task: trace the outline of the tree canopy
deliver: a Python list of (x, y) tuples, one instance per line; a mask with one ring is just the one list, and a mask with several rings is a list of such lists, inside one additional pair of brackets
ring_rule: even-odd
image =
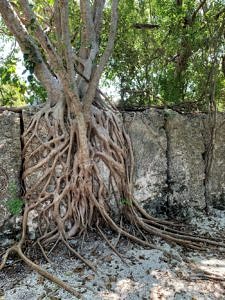
[[(224, 0), (209, 1), (203, 0), (199, 1), (191, 0), (182, 1), (148, 0), (139, 1), (133, 0), (119, 1), (119, 15), (118, 32), (114, 51), (109, 64), (106, 68), (102, 82), (103, 87), (114, 87), (119, 96), (121, 106), (127, 106), (170, 105), (182, 104), (187, 110), (206, 110), (210, 102), (216, 101), (218, 109), (224, 109), (225, 80), (224, 28), (225, 6)], [(9, 94), (1, 93), (2, 104), (6, 104), (10, 93), (14, 95), (8, 103), (18, 104), (22, 101), (30, 102), (39, 98), (41, 103), (47, 95), (33, 76), (33, 67), (29, 63), (28, 55), (24, 54), (24, 63), (27, 70), (27, 80), (30, 84), (21, 81), (15, 71), (15, 61), (12, 56), (9, 68), (9, 59), (6, 59), (1, 70), (1, 90), (7, 90)], [(33, 8), (46, 32), (56, 41), (57, 37), (51, 29), (53, 1), (48, 0), (44, 1), (35, 1)], [(76, 33), (71, 39), (72, 46), (77, 50), (80, 45), (80, 39), (79, 26), (81, 26), (79, 7), (78, 2), (74, 1), (70, 3), (70, 14), (76, 13), (76, 18), (70, 18), (70, 25)], [(104, 11), (105, 16), (101, 38), (101, 44), (100, 51), (103, 51), (106, 42), (110, 19), (110, 4)], [(2, 35), (7, 36), (7, 29), (2, 30)], [(7, 86), (10, 86), (13, 92), (9, 91)], [(18, 5), (17, 1), (13, 1), (14, 5)]]
[(120, 2), (120, 13), (119, 32), (114, 52), (109, 67), (106, 71), (106, 81), (116, 80), (120, 94), (121, 100), (124, 105), (135, 106), (141, 105), (162, 104), (169, 105), (187, 103), (187, 110), (206, 109), (210, 101), (215, 101), (220, 109), (224, 109), (224, 97), (225, 87), (224, 68), (225, 64), (224, 45), (225, 5), (224, 0), (208, 1), (195, 1), (191, 0), (181, 1), (167, 1), (163, 0), (155, 1), (129, 1)]

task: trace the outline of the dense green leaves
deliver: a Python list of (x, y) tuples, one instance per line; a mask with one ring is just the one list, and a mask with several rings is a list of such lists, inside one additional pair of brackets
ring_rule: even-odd
[[(24, 55), (24, 67), (21, 61), (20, 56), (18, 56), (18, 49), (17, 45), (13, 42), (12, 38), (7, 36), (7, 34), (1, 36), (0, 59), (0, 106), (22, 106), (28, 103), (38, 103), (46, 101), (46, 93), (44, 89), (36, 79), (33, 74), (33, 62), (28, 62), (26, 55)], [(20, 68), (23, 68), (23, 72), (21, 72)]]
[[(210, 1), (206, 0), (176, 0), (127, 0), (120, 2), (120, 18), (116, 44), (113, 55), (104, 75), (104, 83), (107, 87), (112, 86), (117, 89), (121, 100), (121, 105), (135, 106), (156, 104), (160, 105), (189, 104), (185, 107), (189, 110), (206, 110), (210, 101), (216, 102), (219, 109), (223, 109), (225, 104), (224, 96), (225, 92), (225, 51), (224, 47), (225, 23), (225, 0)], [(17, 105), (24, 102), (45, 101), (46, 94), (33, 75), (35, 61), (30, 60), (29, 55), (24, 54), (25, 80), (20, 79), (15, 70), (16, 62), (14, 57), (1, 62), (1, 76), (0, 80), (1, 93), (0, 98), (1, 104), (12, 104)], [(60, 43), (59, 38), (49, 29), (53, 22), (53, 11), (54, 1), (50, 0), (43, 1), (33, 1), (33, 7), (39, 22), (53, 42)], [(78, 1), (70, 1), (70, 14), (77, 18), (70, 18), (71, 38), (74, 49), (79, 49), (80, 43), (80, 29), (82, 25), (80, 19)], [(101, 38), (101, 46), (103, 50), (107, 40), (107, 34), (109, 29), (110, 11), (106, 9)], [(6, 36), (7, 30), (2, 26), (2, 35)], [(35, 22), (29, 30), (34, 30)], [(216, 90), (212, 98), (212, 89)], [(57, 49), (63, 50), (63, 46)]]
[(24, 104), (25, 100), (26, 85), (24, 81), (22, 81), (16, 73), (16, 61), (15, 57), (8, 57), (0, 66), (0, 105), (10, 105), (10, 106), (14, 105), (19, 106)]
[[(224, 75), (222, 65), (224, 54), (224, 35), (225, 1), (220, 0), (212, 1), (195, 1), (191, 0), (181, 1), (164, 0), (152, 1), (121, 1), (120, 10), (120, 26), (118, 32), (117, 44), (109, 67), (106, 72), (106, 82), (110, 83), (114, 79), (117, 83), (123, 105), (174, 104), (190, 102), (198, 103), (196, 108), (203, 109), (207, 107), (210, 95), (209, 89), (210, 85), (209, 81), (215, 81), (216, 90), (215, 99), (219, 107), (223, 109), (224, 81)], [(213, 71), (214, 76), (210, 76)]]

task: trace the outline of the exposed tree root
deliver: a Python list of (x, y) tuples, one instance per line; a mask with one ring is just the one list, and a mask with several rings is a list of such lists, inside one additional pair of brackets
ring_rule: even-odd
[(10, 254), (14, 252), (15, 253), (32, 269), (39, 273), (39, 274), (52, 282), (53, 282), (76, 297), (80, 298), (81, 295), (73, 288), (61, 280), (57, 277), (51, 274), (38, 265), (31, 261), (22, 251), (20, 243), (17, 245), (15, 245), (8, 249), (4, 255), (0, 266), (0, 270), (2, 270), (5, 266), (7, 259)]
[(191, 269), (195, 272), (198, 279), (210, 280), (221, 281), (225, 281), (225, 277), (221, 275), (215, 274), (215, 273), (210, 271), (204, 270), (200, 268), (195, 264), (192, 262), (188, 261), (188, 263)]
[[(181, 231), (177, 225), (171, 222), (154, 218), (147, 213), (133, 198), (132, 188), (133, 168), (134, 162), (130, 139), (116, 115), (109, 110), (96, 105), (92, 107), (92, 114), (85, 131), (68, 103), (59, 102), (52, 108), (49, 103), (33, 117), (24, 134), (24, 145), (23, 154), (25, 159), (23, 176), (26, 188), (26, 193), (25, 197), (26, 203), (23, 220), (23, 229), (21, 241), (7, 251), (2, 260), (0, 269), (4, 268), (8, 255), (12, 252), (16, 252), (22, 260), (43, 276), (54, 282), (74, 295), (79, 296), (76, 291), (31, 261), (22, 251), (27, 238), (35, 239), (46, 260), (50, 262), (49, 256), (58, 244), (61, 241), (73, 255), (81, 260), (89, 267), (95, 271), (95, 266), (76, 251), (70, 244), (70, 238), (79, 237), (95, 225), (100, 234), (117, 255), (124, 259), (116, 249), (116, 245), (111, 244), (101, 228), (106, 225), (118, 234), (144, 246), (161, 250), (163, 249), (148, 241), (147, 234), (156, 235), (168, 241), (196, 250), (205, 250), (209, 247), (219, 247), (220, 251), (225, 251), (225, 244), (217, 241), (195, 236)], [(129, 223), (135, 230), (135, 234), (131, 233), (122, 223), (122, 219)], [(37, 230), (31, 231), (29, 224), (36, 225)]]
[(120, 258), (127, 266), (127, 263), (121, 254), (119, 253), (114, 245), (112, 245), (105, 235), (99, 227), (97, 223), (96, 226), (100, 234), (109, 246), (115, 253), (119, 258), (120, 256)]

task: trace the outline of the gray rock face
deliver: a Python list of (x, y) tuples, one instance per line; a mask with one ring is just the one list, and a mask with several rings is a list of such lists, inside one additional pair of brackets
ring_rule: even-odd
[[(215, 137), (213, 143), (214, 146), (212, 162), (209, 174), (209, 178), (206, 183), (207, 195), (207, 200), (208, 204), (213, 206), (216, 208), (224, 210), (225, 208), (225, 149), (225, 114), (219, 113), (216, 118), (216, 130)], [(210, 137), (208, 117), (207, 115), (202, 115), (202, 134), (203, 134), (206, 147), (207, 149), (209, 142), (209, 135)]]
[(201, 131), (201, 118), (190, 115), (181, 115), (172, 111), (168, 111), (166, 114), (166, 125), (165, 125), (167, 137), (168, 149), (167, 147), (168, 176), (169, 192), (167, 196), (167, 204), (169, 209), (168, 213), (172, 216), (179, 216), (188, 217), (188, 214), (191, 213), (192, 208), (201, 210), (205, 208), (206, 205), (205, 200), (205, 188), (204, 184), (205, 174), (205, 168), (203, 156), (205, 149), (203, 137)]
[(164, 127), (164, 116), (163, 112), (152, 110), (148, 110), (144, 112), (124, 114), (124, 123), (131, 137), (134, 154), (135, 162), (134, 194), (136, 199), (144, 205), (151, 202), (152, 207), (157, 204), (162, 197), (167, 186), (166, 179), (166, 175), (167, 165), (166, 156), (167, 142)]
[(144, 207), (157, 214), (167, 215), (174, 218), (188, 218), (195, 208), (201, 210), (206, 207), (205, 198), (205, 188), (204, 184), (205, 174), (205, 168), (203, 156), (205, 149), (204, 139), (202, 133), (202, 124), (201, 117), (196, 117), (192, 115), (182, 115), (172, 111), (149, 110), (139, 113), (130, 113), (124, 115), (125, 125), (131, 137), (136, 164), (135, 169), (135, 178), (134, 191), (136, 199), (143, 202)]
[(21, 189), (20, 185), (21, 161), (21, 153), (20, 130), (20, 120), (19, 115), (12, 112), (4, 112), (0, 114), (0, 246), (2, 239), (2, 234), (7, 232), (8, 233), (14, 229), (12, 228), (17, 227), (17, 222), (11, 224), (7, 224), (7, 222), (10, 217), (10, 213), (7, 207), (7, 203), (17, 196), (19, 197)]

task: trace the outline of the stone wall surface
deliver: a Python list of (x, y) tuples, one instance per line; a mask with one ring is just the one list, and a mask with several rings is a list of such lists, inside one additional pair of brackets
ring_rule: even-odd
[(144, 202), (145, 207), (149, 209), (156, 214), (163, 214), (172, 217), (188, 218), (197, 209), (201, 210), (206, 207), (205, 192), (205, 166), (204, 157), (206, 142), (203, 127), (202, 115), (193, 115), (191, 114), (183, 115), (170, 110), (158, 110), (153, 109), (142, 112), (126, 113), (124, 116), (125, 125), (131, 137), (136, 164), (135, 169), (135, 182), (134, 186), (135, 196), (138, 200)]
[(166, 134), (164, 126), (165, 125), (164, 114), (162, 111), (152, 110), (148, 110), (148, 111), (136, 113), (128, 113), (124, 114), (124, 122), (127, 130), (131, 137), (135, 160), (134, 187), (134, 195), (136, 199), (144, 204), (148, 204), (151, 202), (151, 207), (156, 206), (164, 196), (164, 194), (167, 189), (167, 157), (166, 159), (167, 141)]
[(203, 154), (205, 151), (205, 146), (201, 130), (201, 118), (193, 115), (183, 115), (169, 111), (166, 116), (166, 124), (165, 126), (166, 130), (168, 147), (167, 151), (168, 171), (168, 179), (169, 191), (167, 196), (168, 214), (174, 216), (179, 215), (182, 211), (182, 216), (185, 217), (190, 213), (192, 208), (200, 209), (204, 209), (206, 205), (205, 198), (205, 188), (204, 184), (205, 176), (205, 168)]
[[(131, 112), (123, 114), (124, 124), (131, 137), (136, 165), (135, 166), (134, 191), (136, 199), (142, 203), (144, 207), (157, 215), (163, 215), (183, 219), (191, 216), (199, 210), (203, 210), (206, 206), (206, 201), (214, 207), (225, 210), (225, 115), (219, 113), (217, 117), (216, 132), (213, 142), (215, 148), (211, 171), (207, 181), (205, 177), (206, 171), (206, 159), (207, 149), (210, 139), (208, 116), (203, 114), (180, 114), (170, 110), (161, 110), (152, 109), (142, 112)], [(0, 113), (0, 233), (6, 220), (10, 215), (5, 204), (10, 197), (9, 184), (13, 183), (18, 194), (20, 190), (21, 157), (20, 128), (20, 120), (19, 115), (11, 112)], [(31, 117), (37, 109), (30, 109), (23, 112), (22, 116), (24, 127), (28, 126)], [(34, 175), (33, 181), (37, 180)]]
[(11, 112), (4, 112), (0, 114), (0, 246), (1, 244), (1, 235), (7, 235), (11, 230), (17, 226), (15, 220), (10, 218), (12, 217), (8, 208), (8, 202), (12, 200), (15, 196), (19, 196), (21, 188), (20, 183), (21, 167), (22, 163), (21, 158), (21, 152), (20, 129), (20, 118), (18, 114)]
[[(214, 149), (211, 163), (211, 167), (208, 180), (206, 182), (206, 188), (208, 200), (208, 203), (219, 209), (225, 209), (225, 114), (219, 113), (221, 114), (217, 114), (216, 121), (216, 125), (215, 136), (212, 142)], [(202, 132), (202, 136), (204, 137), (205, 149), (207, 150), (210, 143), (209, 115), (202, 115), (202, 124), (201, 128)]]

